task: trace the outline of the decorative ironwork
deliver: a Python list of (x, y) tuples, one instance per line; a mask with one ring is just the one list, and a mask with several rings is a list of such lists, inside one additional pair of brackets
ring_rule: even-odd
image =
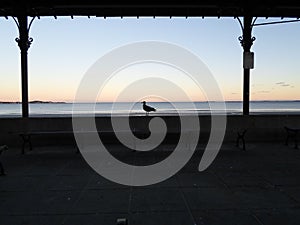
[[(285, 23), (300, 22), (300, 20), (298, 19), (294, 20), (280, 21), (269, 22), (263, 23), (253, 24), (253, 26), (257, 26), (268, 25), (278, 24)], [(280, 18), (283, 19), (283, 17)]]
[[(239, 36), (238, 39), (242, 47), (244, 48), (245, 44), (245, 42), (243, 36)], [(244, 33), (244, 29), (245, 29), (242, 23), (242, 22), (239, 17), (236, 17), (236, 19), (237, 19), (239, 23), (243, 33)], [(252, 33), (252, 29), (254, 25), (255, 27), (255, 23), (258, 17), (254, 18), (253, 23), (252, 21), (250, 28)], [(253, 44), (253, 42), (257, 39), (254, 37), (255, 36), (251, 37), (250, 44), (249, 42), (250, 46), (250, 48)]]
[[(239, 40), (242, 47), (246, 46), (245, 45), (245, 43), (243, 37), (243, 36), (239, 36), (238, 39)], [(251, 39), (250, 44), (250, 46), (252, 46), (254, 41), (257, 39), (253, 36)]]
[[(33, 41), (33, 38), (32, 37), (28, 37), (28, 40), (21, 40), (20, 34), (21, 32), (20, 28), (20, 24), (19, 23), (15, 17), (12, 17), (16, 24), (18, 28), (19, 32), (19, 37), (15, 38), (15, 40), (18, 44), (19, 48), (21, 49), (25, 48), (27, 50), (29, 49)], [(35, 18), (34, 16), (31, 20), (27, 29), (27, 34), (29, 34), (30, 29), (33, 22)]]
[[(26, 49), (28, 50), (29, 49), (31, 44), (32, 44), (33, 40), (33, 38), (29, 37), (26, 43)], [(21, 38), (15, 38), (15, 40), (18, 44), (19, 47), (22, 48), (22, 43), (20, 39)]]

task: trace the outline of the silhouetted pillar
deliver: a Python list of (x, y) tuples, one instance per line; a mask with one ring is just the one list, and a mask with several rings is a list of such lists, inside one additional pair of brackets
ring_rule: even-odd
[(22, 101), (22, 117), (27, 118), (28, 118), (29, 114), (28, 93), (28, 62), (27, 53), (31, 43), (33, 39), (28, 37), (30, 36), (29, 35), (28, 20), (26, 15), (17, 16), (19, 33), (19, 38), (15, 39), (21, 51), (21, 71)]
[[(252, 17), (250, 16), (244, 16), (243, 31), (243, 36), (241, 37), (239, 37), (239, 39), (244, 50), (244, 57), (245, 55), (245, 53), (250, 53), (250, 50), (254, 40), (256, 38), (251, 36), (252, 30)], [(249, 115), (249, 103), (250, 83), (250, 68), (244, 66), (244, 72), (243, 91), (243, 115)], [(245, 57), (244, 58), (245, 61)]]

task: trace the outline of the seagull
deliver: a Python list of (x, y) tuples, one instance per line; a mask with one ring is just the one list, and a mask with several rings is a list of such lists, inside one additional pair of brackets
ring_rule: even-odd
[(148, 113), (152, 111), (155, 112), (156, 110), (156, 109), (150, 106), (146, 105), (146, 102), (144, 101), (142, 102), (143, 106), (143, 110), (146, 111), (146, 115), (148, 115)]

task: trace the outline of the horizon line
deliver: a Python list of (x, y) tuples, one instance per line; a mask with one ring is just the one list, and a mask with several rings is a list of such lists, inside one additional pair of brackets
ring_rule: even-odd
[[(135, 101), (99, 101), (95, 102), (89, 101), (78, 102), (66, 101), (57, 101), (39, 100), (34, 100), (27, 102), (30, 104), (73, 104), (73, 103), (77, 104), (81, 104), (104, 103), (132, 103)], [(293, 100), (251, 100), (248, 102), (300, 102), (300, 99), (295, 99)], [(214, 100), (212, 101), (190, 101), (189, 102), (195, 102), (193, 103), (201, 102), (199, 103), (214, 102), (243, 102), (243, 100), (226, 100), (222, 101), (218, 100)], [(0, 104), (22, 104), (22, 101), (0, 101)], [(148, 101), (146, 102), (157, 103), (166, 103), (168, 102), (162, 101)], [(171, 101), (169, 102), (183, 103), (188, 101)], [(134, 102), (137, 103), (139, 102)]]

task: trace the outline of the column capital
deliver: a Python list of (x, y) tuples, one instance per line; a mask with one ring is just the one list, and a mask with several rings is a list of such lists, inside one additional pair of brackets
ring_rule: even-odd
[(28, 20), (27, 16), (22, 15), (22, 16), (13, 17), (14, 20), (18, 28), (19, 32), (19, 37), (15, 38), (15, 40), (18, 44), (19, 47), (21, 51), (27, 51), (30, 47), (33, 41), (33, 38), (29, 37), (29, 34), (30, 28), (35, 17), (33, 17), (28, 26)]

